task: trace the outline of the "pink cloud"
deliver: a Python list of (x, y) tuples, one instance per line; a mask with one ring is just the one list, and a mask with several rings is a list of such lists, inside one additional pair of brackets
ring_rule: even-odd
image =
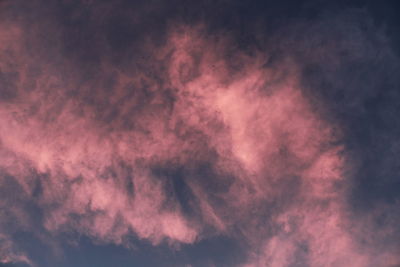
[[(85, 92), (102, 85), (94, 80), (82, 85), (80, 94), (71, 98), (68, 93), (74, 83), (62, 80), (55, 70), (46, 69), (37, 81), (36, 90), (24, 90), (23, 83), (18, 84), (18, 94), (16, 99), (0, 106), (0, 168), (15, 177), (29, 195), (33, 190), (31, 169), (49, 178), (41, 180), (43, 191), (38, 202), (44, 209), (45, 229), (54, 234), (65, 231), (76, 231), (101, 241), (122, 244), (125, 237), (131, 233), (156, 245), (166, 241), (172, 244), (190, 244), (209, 236), (204, 229), (209, 226), (217, 233), (241, 238), (252, 250), (247, 266), (288, 266), (300, 257), (311, 266), (370, 266), (371, 258), (353, 237), (353, 223), (346, 212), (345, 189), (337, 186), (346, 180), (346, 159), (340, 146), (333, 146), (335, 125), (328, 124), (313, 109), (300, 89), (296, 66), (289, 59), (273, 70), (262, 66), (268, 55), (263, 53), (252, 57), (236, 51), (234, 57), (241, 67), (233, 71), (223, 51), (229, 43), (228, 37), (205, 37), (201, 27), (195, 28), (171, 28), (167, 44), (162, 47), (149, 46), (154, 62), (166, 62), (166, 71), (160, 71), (149, 63), (162, 82), (144, 72), (131, 75), (114, 69), (111, 63), (106, 62), (100, 68), (103, 73), (113, 72), (117, 78), (111, 95), (101, 88), (88, 95), (101, 104), (98, 108), (105, 114), (116, 110), (118, 115), (107, 123), (97, 118), (98, 110), (84, 100)], [(227, 189), (214, 192), (202, 183), (202, 177), (184, 177), (198, 208), (198, 215), (190, 218), (168, 190), (169, 177), (160, 177), (153, 173), (154, 166), (165, 165), (191, 167), (202, 161), (209, 161), (216, 177), (203, 177), (221, 183), (229, 177)], [(18, 28), (0, 29), (4, 33), (0, 54), (17, 42), (21, 37)], [(18, 58), (18, 67), (24, 81), (23, 63), (29, 60), (22, 52)], [(126, 120), (134, 125), (127, 128)], [(282, 201), (275, 207), (267, 206)], [(12, 254), (4, 256), (5, 262)], [(127, 183), (132, 187), (131, 192), (127, 188)], [(240, 229), (239, 235), (234, 229)]]

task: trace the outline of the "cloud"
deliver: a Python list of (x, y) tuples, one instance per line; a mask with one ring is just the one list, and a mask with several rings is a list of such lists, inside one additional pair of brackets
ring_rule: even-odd
[[(124, 7), (123, 0), (114, 5), (64, 1), (45, 8), (33, 0), (30, 6), (35, 12), (27, 18), (8, 18), (1, 21), (0, 74), (0, 155), (1, 185), (11, 189), (2, 196), (4, 215), (0, 230), (4, 236), (4, 261), (31, 262), (26, 255), (12, 252), (13, 236), (5, 236), (10, 218), (18, 218), (13, 233), (23, 230), (34, 233), (43, 240), (62, 239), (64, 233), (80, 233), (98, 242), (129, 246), (131, 236), (157, 246), (167, 243), (174, 249), (222, 235), (236, 240), (246, 247), (246, 266), (380, 266), (396, 262), (395, 251), (399, 242), (381, 242), (380, 237), (397, 234), (393, 205), (374, 206), (370, 214), (361, 213), (365, 221), (358, 222), (352, 196), (365, 192), (356, 186), (362, 167), (370, 160), (363, 154), (365, 146), (351, 125), (363, 130), (357, 116), (368, 119), (368, 99), (377, 97), (379, 84), (395, 64), (389, 59), (392, 55), (380, 32), (375, 30), (362, 11), (351, 11), (310, 22), (299, 19), (297, 23), (281, 26), (279, 34), (274, 34), (264, 49), (255, 41), (244, 48), (236, 44), (236, 33), (220, 30), (201, 20), (183, 21), (163, 5), (138, 5), (138, 12)], [(166, 27), (156, 31), (144, 14), (149, 14), (166, 22)], [(369, 62), (385, 62), (382, 68), (370, 73)], [(394, 134), (388, 132), (382, 149), (395, 142)], [(382, 136), (386, 133), (377, 126), (364, 126)], [(374, 219), (387, 215), (383, 226), (377, 225)], [(45, 14), (32, 29), (26, 25)], [(25, 204), (30, 202), (41, 215), (32, 215), (32, 206)], [(25, 6), (17, 1), (9, 11)], [(389, 159), (377, 164), (394, 166)], [(350, 75), (351, 66), (363, 66)], [(386, 48), (381, 52), (373, 54), (380, 47)], [(364, 73), (372, 75), (364, 81)]]

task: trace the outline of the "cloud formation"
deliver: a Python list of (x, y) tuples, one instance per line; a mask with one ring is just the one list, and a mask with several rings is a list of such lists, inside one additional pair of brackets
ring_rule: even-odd
[[(58, 243), (66, 242), (65, 234), (77, 234), (89, 237), (95, 242), (131, 247), (131, 238), (145, 241), (155, 247), (168, 243), (172, 251), (218, 236), (226, 236), (241, 244), (247, 258), (238, 266), (387, 266), (399, 260), (396, 252), (399, 248), (396, 211), (397, 196), (394, 192), (390, 200), (382, 200), (378, 190), (371, 206), (364, 198), (364, 184), (378, 184), (376, 178), (361, 178), (368, 163), (378, 160), (376, 154), (364, 148), (370, 143), (373, 151), (383, 151), (390, 145), (395, 155), (397, 134), (360, 121), (372, 115), (370, 105), (375, 105), (381, 83), (399, 84), (388, 72), (398, 70), (398, 62), (382, 32), (375, 28), (365, 11), (355, 10), (340, 12), (311, 20), (297, 18), (296, 23), (278, 24), (267, 38), (254, 20), (254, 39), (241, 44), (238, 40), (239, 33), (225, 29), (205, 7), (199, 16), (189, 19), (158, 1), (152, 4), (136, 3), (134, 9), (126, 2), (63, 1), (44, 7), (44, 1), (4, 3), (0, 31), (0, 182), (2, 188), (0, 230), (0, 261), (41, 265), (28, 258), (33, 253), (16, 238), (21, 231), (53, 247), (53, 254), (61, 254)], [(385, 155), (374, 170), (378, 177), (385, 177), (380, 168), (393, 169), (397, 161)], [(361, 140), (358, 132), (364, 129), (379, 135), (383, 145)], [(368, 204), (368, 213), (359, 207), (359, 203)], [(392, 116), (389, 104), (384, 116)], [(371, 65), (380, 67), (370, 74)], [(391, 91), (395, 100), (399, 94)], [(25, 9), (33, 10), (28, 16)]]

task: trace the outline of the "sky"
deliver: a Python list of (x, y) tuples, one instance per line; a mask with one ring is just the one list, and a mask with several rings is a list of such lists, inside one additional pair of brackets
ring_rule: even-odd
[(0, 267), (7, 267), (260, 267), (400, 267), (400, 48), (399, 1), (313, 0), (304, 1), (174, 0), (1, 0), (0, 5)]

